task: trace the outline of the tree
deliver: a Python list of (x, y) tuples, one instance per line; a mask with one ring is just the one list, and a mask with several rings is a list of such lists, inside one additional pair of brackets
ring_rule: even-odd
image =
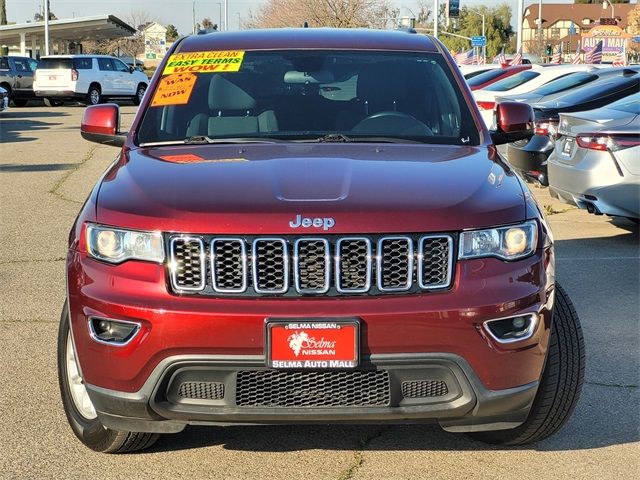
[[(638, 4), (629, 12), (627, 20), (627, 32), (632, 35), (636, 36), (640, 35), (640, 4)], [(632, 55), (637, 58), (640, 54), (640, 43), (637, 42), (627, 41), (627, 51), (629, 55)]]
[(0, 25), (6, 25), (7, 23), (6, 4), (6, 0), (0, 0)]
[(179, 36), (177, 29), (173, 24), (169, 24), (166, 28), (167, 28), (166, 37), (167, 37), (167, 41), (175, 41)]
[[(474, 10), (485, 15), (485, 34), (487, 38), (487, 42), (486, 49), (488, 61), (500, 52), (504, 46), (505, 52), (509, 52), (512, 48), (510, 39), (514, 34), (510, 21), (511, 15), (511, 9), (506, 3), (492, 8), (481, 6)], [(482, 17), (465, 7), (460, 9), (460, 15), (457, 22), (457, 27), (453, 22), (449, 27), (445, 27), (443, 31), (453, 33), (467, 37), (480, 35), (482, 31)], [(454, 37), (445, 34), (440, 36), (441, 41), (446, 45), (449, 50), (456, 51), (469, 49), (471, 45), (470, 41), (462, 38)]]
[(201, 28), (207, 30), (217, 30), (218, 28), (217, 24), (215, 24), (208, 18), (204, 18), (201, 23)]
[(390, 7), (388, 0), (267, 0), (257, 11), (257, 13), (249, 12), (249, 19), (244, 26), (250, 28), (300, 27), (306, 22), (311, 27), (330, 27), (347, 28), (366, 27), (383, 28), (394, 12)]
[(144, 53), (144, 29), (157, 19), (154, 15), (144, 10), (132, 10), (124, 19), (127, 24), (136, 28), (136, 32), (132, 36), (128, 37), (108, 40), (83, 42), (83, 48), (85, 53), (109, 54), (124, 55), (134, 57), (140, 54)]
[[(44, 21), (44, 11), (40, 12), (37, 12), (34, 16), (34, 21), (38, 22), (40, 21)], [(50, 4), (50, 0), (46, 0), (48, 5), (49, 19), (50, 20), (57, 20), (57, 18), (55, 14), (51, 11)]]

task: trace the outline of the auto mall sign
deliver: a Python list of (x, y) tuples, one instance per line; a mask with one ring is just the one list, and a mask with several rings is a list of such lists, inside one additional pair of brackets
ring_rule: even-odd
[(601, 25), (593, 28), (587, 33), (582, 35), (582, 39), (581, 44), (583, 49), (587, 51), (593, 49), (601, 40), (603, 43), (603, 62), (613, 61), (618, 54), (624, 51), (626, 42), (628, 42), (631, 35), (626, 33), (622, 28), (612, 25)]

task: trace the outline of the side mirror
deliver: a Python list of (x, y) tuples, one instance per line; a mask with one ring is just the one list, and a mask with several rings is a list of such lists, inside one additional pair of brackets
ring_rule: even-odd
[(131, 65), (130, 64), (129, 69), (130, 73), (133, 73), (135, 69), (135, 66)]
[(496, 128), (490, 132), (493, 143), (497, 145), (514, 142), (514, 141), (531, 138), (534, 134), (534, 113), (532, 107), (525, 103), (508, 101), (496, 104), (494, 111), (494, 115)]
[(96, 143), (120, 147), (125, 144), (126, 136), (126, 132), (119, 132), (119, 107), (115, 104), (105, 104), (101, 105), (86, 106), (81, 123), (81, 134), (84, 139)]

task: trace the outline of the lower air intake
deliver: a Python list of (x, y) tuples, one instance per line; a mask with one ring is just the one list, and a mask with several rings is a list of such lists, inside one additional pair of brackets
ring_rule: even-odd
[(216, 382), (185, 382), (180, 385), (178, 392), (178, 395), (183, 398), (209, 400), (220, 400), (224, 398), (224, 384)]
[(237, 375), (236, 392), (236, 405), (246, 407), (320, 407), (387, 406), (390, 402), (390, 383), (388, 371), (337, 371), (315, 372), (297, 372), (260, 370), (258, 371), (239, 371)]
[(402, 382), (402, 395), (406, 398), (419, 398), (445, 396), (448, 392), (447, 384), (443, 381), (437, 380), (421, 380), (419, 381), (408, 381)]

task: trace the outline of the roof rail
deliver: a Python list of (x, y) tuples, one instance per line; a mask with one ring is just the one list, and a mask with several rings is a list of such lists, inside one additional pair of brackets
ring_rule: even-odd
[(396, 29), (399, 31), (400, 31), (411, 34), (417, 34), (417, 32), (414, 28), (408, 27), (400, 26)]

